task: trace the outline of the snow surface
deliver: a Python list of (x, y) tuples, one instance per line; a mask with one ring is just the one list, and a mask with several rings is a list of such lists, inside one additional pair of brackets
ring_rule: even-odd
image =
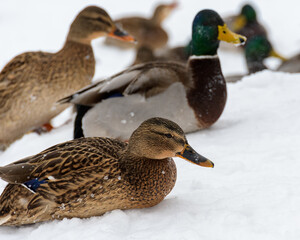
[[(181, 159), (176, 159), (178, 174), (177, 182), (173, 190), (162, 203), (152, 208), (126, 211), (117, 210), (98, 217), (57, 221), (16, 228), (12, 227), (0, 227), (0, 240), (27, 239), (87, 239), (202, 239), (206, 240), (279, 239), (300, 239), (300, 178), (299, 174), (300, 164), (299, 158), (300, 154), (300, 107), (300, 74), (277, 73), (269, 71), (264, 71), (245, 78), (236, 84), (228, 84), (228, 100), (225, 111), (219, 121), (211, 128), (187, 136), (190, 143), (198, 152), (214, 161), (215, 169), (200, 168)], [(0, 1), (0, 10), (1, 52), (0, 69), (14, 56), (25, 51), (35, 51), (39, 50), (55, 52), (62, 46), (70, 24), (75, 15), (85, 6), (93, 4), (104, 7), (114, 19), (132, 13), (150, 15), (151, 10), (157, 1), (128, 1), (106, 0), (99, 1), (77, 0), (70, 1), (52, 0), (43, 1), (33, 0), (21, 1)], [(259, 16), (269, 29), (269, 35), (275, 48), (287, 57), (299, 52), (300, 37), (299, 33), (300, 21), (298, 14), (300, 4), (293, 0), (278, 1), (258, 1), (254, 3), (259, 9)], [(243, 1), (238, 0), (220, 1), (222, 0), (196, 1), (180, 1), (180, 7), (164, 24), (170, 34), (170, 46), (183, 45), (190, 37), (190, 26), (195, 13), (204, 8), (213, 8), (223, 15), (237, 12)], [(45, 135), (28, 134), (13, 144), (4, 152), (0, 154), (0, 164), (5, 165), (24, 157), (35, 154), (48, 147), (72, 138), (72, 123), (70, 122)], [(96, 40), (93, 44), (97, 62), (96, 79), (116, 73), (131, 63), (134, 55), (132, 50), (122, 51), (101, 45), (103, 40)], [(219, 52), (224, 74), (241, 73), (247, 71), (241, 53)], [(69, 109), (55, 120), (55, 126), (61, 125), (72, 115)], [(0, 192), (4, 189), (6, 183), (0, 180)]]

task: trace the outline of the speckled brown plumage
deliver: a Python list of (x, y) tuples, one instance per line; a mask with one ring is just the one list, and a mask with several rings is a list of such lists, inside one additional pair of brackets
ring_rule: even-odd
[[(29, 157), (0, 168), (0, 177), (8, 183), (0, 198), (0, 225), (19, 225), (64, 218), (78, 217), (83, 218), (100, 215), (110, 210), (117, 209), (143, 208), (153, 206), (161, 202), (172, 189), (176, 180), (176, 166), (171, 157), (176, 156), (185, 156), (183, 152), (187, 147), (187, 142), (183, 132), (178, 125), (165, 119), (153, 118), (143, 123), (133, 134), (128, 143), (108, 138), (82, 138), (56, 145), (34, 156)], [(210, 161), (190, 150), (188, 156), (193, 154), (197, 156), (193, 161), (201, 166), (203, 162), (208, 162), (210, 167), (214, 166)], [(36, 189), (31, 188), (26, 182), (33, 179), (37, 179), (44, 182)]]
[(0, 148), (4, 149), (13, 141), (21, 137), (26, 133), (47, 123), (55, 116), (68, 106), (56, 105), (57, 100), (85, 86), (90, 83), (95, 71), (95, 61), (93, 51), (90, 44), (92, 39), (108, 34), (116, 29), (114, 24), (107, 13), (102, 9), (92, 6), (86, 8), (80, 12), (72, 24), (65, 44), (61, 50), (57, 53), (35, 52), (27, 52), (17, 56), (10, 61), (3, 69), (0, 74)]
[[(156, 49), (165, 46), (168, 40), (168, 36), (167, 32), (163, 29), (161, 25), (164, 20), (171, 12), (177, 5), (177, 3), (170, 4), (162, 4), (156, 7), (152, 17), (148, 19), (141, 17), (127, 17), (115, 20), (115, 22), (131, 35), (134, 36), (137, 41), (137, 46), (146, 46), (152, 49)], [(128, 43), (122, 42), (112, 39), (107, 39), (106, 43), (124, 48), (135, 47), (136, 45)]]

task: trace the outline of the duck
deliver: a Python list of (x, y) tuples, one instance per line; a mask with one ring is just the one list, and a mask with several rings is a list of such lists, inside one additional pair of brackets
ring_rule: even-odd
[(226, 41), (235, 44), (245, 44), (246, 38), (230, 31), (218, 13), (209, 9), (204, 9), (195, 16), (192, 26), (192, 40), (191, 45), (192, 53), (187, 64), (174, 61), (156, 61), (135, 65), (102, 81), (97, 82), (61, 99), (59, 103), (72, 103), (77, 105), (77, 114), (74, 124), (74, 138), (82, 137), (103, 136), (117, 138), (123, 140), (128, 140), (130, 133), (143, 121), (151, 117), (161, 117), (174, 120), (187, 133), (196, 131), (210, 126), (218, 120), (224, 109), (227, 97), (226, 83), (221, 69), (217, 51), (220, 41)]
[(128, 143), (115, 139), (99, 137), (77, 139), (55, 145), (33, 156), (23, 159), (0, 168), (0, 177), (8, 183), (0, 197), (0, 225), (15, 226), (66, 218), (88, 218), (94, 216), (98, 216), (115, 209), (124, 209), (146, 208), (154, 206), (161, 202), (172, 190), (176, 181), (176, 166), (173, 157), (178, 157), (204, 167), (214, 167), (214, 163), (196, 152), (189, 144), (182, 129), (175, 122), (162, 118), (155, 117), (144, 121), (132, 134)]
[[(243, 48), (245, 48), (250, 41), (251, 37), (261, 37), (265, 38), (268, 42), (268, 44), (271, 44), (265, 27), (257, 20), (257, 14), (255, 8), (249, 4), (245, 4), (241, 9), (240, 15), (225, 18), (224, 21), (230, 29), (237, 33), (247, 37), (247, 41)], [(163, 48), (153, 51), (153, 55), (152, 59), (157, 60), (174, 60), (183, 62), (187, 62), (190, 55), (190, 46), (191, 42), (190, 41), (183, 46), (179, 46), (172, 48)], [(280, 54), (272, 46), (272, 50), (269, 56), (277, 58), (284, 62), (288, 59)], [(234, 50), (226, 43), (221, 45), (222, 50)], [(149, 61), (149, 58), (141, 59), (137, 53), (136, 59), (140, 62), (144, 62)], [(234, 48), (240, 50), (244, 50), (244, 54), (246, 57), (245, 49), (241, 48)], [(236, 78), (240, 80), (240, 77)]]
[(235, 31), (247, 37), (248, 41), (251, 37), (255, 36), (260, 35), (267, 37), (268, 37), (267, 31), (265, 27), (257, 20), (257, 13), (254, 7), (250, 4), (246, 4), (242, 6), (242, 7), (239, 15), (231, 17), (231, 21), (229, 17), (228, 20), (228, 25)]
[(165, 19), (169, 16), (178, 5), (177, 1), (169, 4), (161, 4), (156, 7), (153, 14), (151, 18), (137, 17), (139, 16), (126, 17), (114, 20), (118, 26), (119, 26), (131, 35), (134, 36), (137, 41), (137, 44), (123, 42), (109, 38), (104, 42), (108, 45), (116, 46), (122, 48), (131, 48), (139, 46), (146, 46), (152, 49), (156, 49), (161, 48), (167, 44), (168, 40), (168, 35), (161, 25)]
[[(226, 82), (235, 82), (240, 80), (245, 76), (267, 69), (268, 69), (266, 65), (264, 64), (264, 60), (269, 57), (276, 55), (276, 52), (274, 51), (272, 46), (266, 36), (262, 35), (260, 36), (255, 36), (247, 40), (247, 43), (244, 49), (244, 53), (248, 70), (248, 73), (244, 75), (239, 75), (225, 76)], [(277, 57), (280, 58), (284, 61), (286, 61), (286, 59), (285, 58), (281, 58), (281, 55)]]
[(61, 50), (55, 53), (49, 53), (40, 51), (36, 52), (25, 52), (15, 57), (4, 67), (0, 73), (0, 149), (4, 150), (13, 142), (32, 130), (45, 126), (49, 126), (50, 120), (64, 110), (68, 106), (58, 105), (55, 103), (63, 97), (76, 91), (91, 83), (95, 70), (95, 60), (91, 43), (93, 39), (104, 36), (108, 36), (127, 41), (134, 41), (134, 38), (118, 28), (105, 10), (96, 6), (88, 6), (79, 13), (71, 25), (64, 45)]

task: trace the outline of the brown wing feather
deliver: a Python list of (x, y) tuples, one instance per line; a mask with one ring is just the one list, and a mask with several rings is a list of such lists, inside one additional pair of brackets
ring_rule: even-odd
[(185, 86), (189, 86), (190, 82), (189, 81), (187, 69), (185, 64), (177, 62), (165, 61), (159, 61), (155, 62), (149, 62), (133, 66), (105, 80), (89, 86), (59, 101), (61, 103), (71, 102), (76, 104), (87, 105), (93, 105), (100, 102), (112, 93), (121, 93), (124, 95), (128, 95), (138, 93), (150, 97), (155, 95), (161, 92), (167, 88), (172, 84), (176, 82), (182, 82)]
[(18, 161), (3, 167), (0, 167), (0, 177), (4, 180), (10, 183), (23, 183), (33, 178), (45, 179), (50, 176), (58, 179), (67, 178), (68, 175), (76, 175), (80, 173), (91, 173), (95, 167), (100, 168), (105, 167), (105, 163), (111, 159), (117, 159), (120, 155), (122, 151), (126, 148), (127, 144), (117, 140), (106, 138), (80, 138), (82, 139), (77, 139), (53, 146), (38, 154)]

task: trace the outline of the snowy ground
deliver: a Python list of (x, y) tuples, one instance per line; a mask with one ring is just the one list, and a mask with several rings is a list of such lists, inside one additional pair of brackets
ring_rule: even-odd
[[(17, 228), (0, 227), (0, 240), (22, 239), (115, 239), (203, 239), (207, 240), (278, 239), (300, 240), (300, 179), (299, 175), (300, 111), (300, 74), (273, 73), (269, 70), (244, 78), (242, 82), (228, 85), (228, 101), (224, 113), (219, 121), (211, 128), (200, 132), (188, 135), (189, 142), (198, 152), (214, 161), (215, 169), (201, 168), (177, 158), (178, 176), (176, 186), (166, 199), (161, 204), (149, 209), (122, 211), (117, 210), (98, 217), (58, 221)], [(70, 23), (78, 11), (91, 3), (104, 7), (114, 18), (130, 13), (148, 14), (157, 1), (121, 1), (113, 0), (91, 1), (78, 0), (74, 1), (42, 1), (34, 0), (20, 1), (0, 1), (0, 16), (1, 46), (0, 69), (14, 56), (25, 51), (41, 50), (55, 52), (62, 46)], [(300, 4), (293, 0), (283, 1), (258, 1), (254, 3), (260, 10), (260, 17), (269, 29), (270, 37), (276, 49), (287, 57), (299, 51), (300, 37), (299, 33), (300, 21), (298, 14)], [(164, 23), (170, 34), (170, 46), (184, 44), (189, 38), (191, 22), (197, 11), (206, 8), (213, 8), (223, 15), (237, 12), (242, 1), (228, 1), (212, 0), (208, 2), (198, 1), (181, 1), (180, 8)], [(31, 134), (25, 136), (0, 155), (0, 165), (4, 165), (35, 153), (55, 144), (72, 138), (72, 122), (43, 136)], [(102, 40), (97, 40), (93, 44), (97, 60), (96, 79), (110, 75), (122, 69), (131, 62), (134, 55), (133, 51), (122, 52), (102, 45)], [(240, 73), (245, 72), (244, 60), (239, 53), (219, 52), (224, 74)], [(58, 125), (69, 116), (70, 111), (55, 121)], [(7, 184), (0, 180), (0, 192)]]

